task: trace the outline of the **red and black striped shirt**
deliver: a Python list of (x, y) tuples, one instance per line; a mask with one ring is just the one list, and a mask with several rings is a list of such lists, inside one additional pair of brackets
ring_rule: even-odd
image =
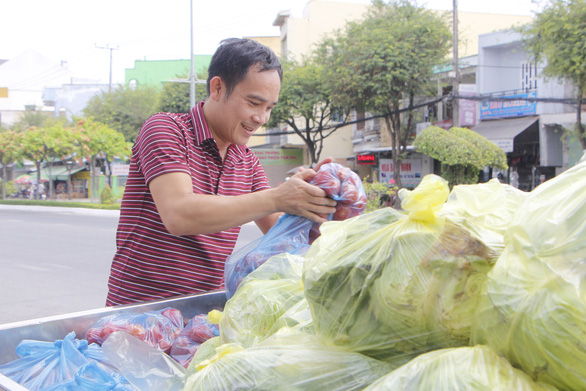
[(234, 196), (271, 188), (257, 157), (245, 146), (230, 145), (223, 161), (203, 115), (203, 101), (188, 114), (161, 113), (151, 116), (144, 124), (133, 147), (129, 174), (122, 202), (116, 239), (117, 249), (112, 265), (108, 284), (109, 290), (107, 300), (109, 306), (145, 301), (186, 294), (192, 294), (220, 288), (223, 284), (224, 262), (233, 250), (241, 227), (207, 235), (175, 236), (167, 231), (162, 221), (148, 187), (149, 181), (160, 175), (173, 172), (184, 172), (191, 175), (194, 193), (224, 196)]

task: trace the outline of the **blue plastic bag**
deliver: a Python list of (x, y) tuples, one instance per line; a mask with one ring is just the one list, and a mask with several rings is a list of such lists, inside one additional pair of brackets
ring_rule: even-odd
[[(57, 389), (70, 390), (75, 390), (74, 385), (71, 381), (75, 381), (76, 377), (85, 376), (93, 371), (93, 378), (108, 377), (116, 380), (115, 384), (99, 384), (94, 388), (83, 388), (91, 391), (130, 390), (134, 388), (119, 388), (129, 384), (122, 376), (116, 376), (116, 370), (109, 362), (103, 354), (100, 347), (95, 344), (88, 344), (87, 340), (75, 339), (75, 332), (71, 332), (64, 339), (51, 342), (24, 340), (17, 346), (16, 353), (20, 358), (0, 366), (0, 373), (32, 391)], [(92, 362), (93, 366), (87, 367)]]
[(314, 223), (309, 219), (299, 216), (284, 214), (270, 230), (266, 234), (238, 250), (228, 257), (225, 264), (225, 272), (224, 276), (226, 293), (228, 299), (232, 297), (240, 283), (244, 278), (271, 257), (278, 254), (287, 253), (298, 255), (302, 255), (306, 253), (309, 248), (309, 235)]

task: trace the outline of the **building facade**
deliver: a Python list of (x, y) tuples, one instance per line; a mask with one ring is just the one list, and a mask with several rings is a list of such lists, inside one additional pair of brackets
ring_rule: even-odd
[(479, 35), (479, 44), (477, 80), (477, 115), (480, 120), (472, 129), (495, 143), (507, 154), (509, 171), (501, 173), (507, 182), (518, 181), (520, 189), (530, 191), (540, 183), (553, 177), (576, 163), (583, 154), (578, 141), (566, 135), (564, 129), (572, 129), (576, 122), (576, 108), (561, 101), (575, 98), (578, 90), (565, 80), (547, 79), (540, 75), (544, 64), (535, 64), (525, 49), (519, 33), (505, 30)]
[[(331, 156), (358, 172), (361, 177), (368, 177), (383, 182), (389, 182), (393, 177), (391, 140), (382, 119), (372, 119), (362, 122), (358, 122), (340, 129), (325, 141), (323, 156)], [(313, 46), (325, 36), (342, 27), (349, 21), (358, 20), (363, 17), (369, 5), (349, 2), (322, 0), (309, 0), (301, 18), (296, 18), (288, 11), (280, 12), (272, 24), (280, 27), (281, 51), (283, 57), (298, 59), (311, 53)], [(458, 16), (460, 66), (463, 85), (461, 91), (476, 94), (476, 79), (478, 56), (478, 40), (480, 34), (529, 22), (532, 18), (527, 16), (469, 13), (459, 11)], [(408, 154), (402, 166), (402, 182), (407, 187), (414, 187), (427, 174), (438, 171), (437, 164), (428, 157), (408, 148)], [(422, 122), (417, 129), (422, 129), (432, 124), (450, 128), (452, 124), (450, 107), (439, 102), (423, 109), (421, 113)], [(450, 93), (441, 86), (454, 75), (449, 68), (437, 71), (438, 97)], [(461, 113), (471, 126), (476, 125), (476, 103)], [(299, 144), (303, 141), (294, 135), (288, 135), (281, 143), (291, 145)], [(354, 121), (374, 116), (377, 113), (354, 113)], [(448, 11), (436, 11), (440, 13), (451, 13)]]

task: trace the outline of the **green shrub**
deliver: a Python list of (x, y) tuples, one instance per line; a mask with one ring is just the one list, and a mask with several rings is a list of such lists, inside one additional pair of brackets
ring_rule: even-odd
[(100, 194), (100, 199), (102, 204), (106, 204), (109, 205), (114, 204), (116, 200), (114, 196), (113, 192), (111, 188), (108, 184), (106, 184)]
[(14, 193), (18, 190), (17, 186), (15, 185), (13, 181), (6, 181), (8, 182), (1, 181), (0, 184), (0, 196), (2, 196), (3, 192), (3, 188), (5, 184), (6, 188), (6, 192), (5, 190), (6, 197), (7, 197)]
[(393, 178), (389, 183), (374, 181), (369, 180), (369, 176), (363, 179), (363, 185), (367, 199), (367, 204), (365, 212), (369, 212), (388, 206), (392, 206), (398, 189)]

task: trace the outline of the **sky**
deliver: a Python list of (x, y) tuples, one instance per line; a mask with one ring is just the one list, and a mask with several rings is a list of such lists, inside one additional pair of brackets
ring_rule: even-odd
[[(134, 60), (162, 60), (189, 59), (192, 43), (190, 36), (193, 27), (193, 54), (213, 54), (219, 42), (224, 38), (252, 36), (279, 36), (279, 28), (272, 25), (279, 11), (290, 10), (294, 17), (301, 17), (307, 0), (91, 0), (0, 0), (0, 60), (10, 60), (30, 48), (58, 64), (64, 62), (76, 77), (92, 79), (107, 84), (110, 77), (110, 55), (112, 55), (112, 83), (124, 83), (124, 69), (134, 67)], [(530, 15), (538, 9), (533, 0), (456, 0), (460, 11), (523, 15)], [(453, 0), (419, 0), (419, 4), (431, 9), (452, 10)], [(369, 4), (371, 0), (336, 0)], [(193, 6), (193, 26), (190, 17), (190, 7)]]

